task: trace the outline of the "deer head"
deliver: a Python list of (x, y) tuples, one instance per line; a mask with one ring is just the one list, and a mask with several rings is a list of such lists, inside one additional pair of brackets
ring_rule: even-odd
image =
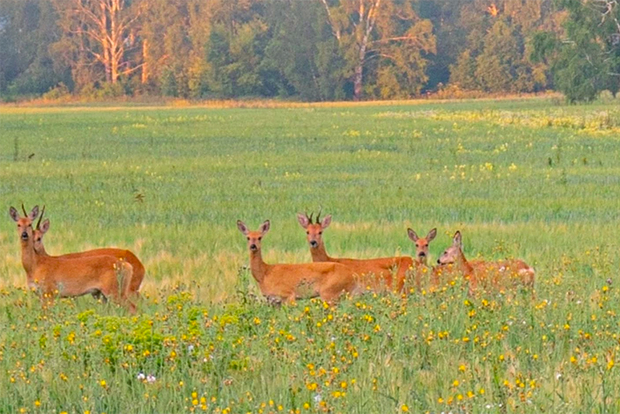
[(453, 237), (453, 242), (451, 246), (447, 248), (439, 258), (437, 263), (441, 265), (446, 265), (451, 264), (456, 262), (463, 256), (462, 249), (462, 237), (460, 231), (457, 231)]
[(309, 244), (311, 248), (315, 249), (323, 245), (322, 236), (323, 230), (329, 226), (331, 222), (331, 215), (327, 215), (321, 222), (320, 218), (320, 210), (314, 223), (312, 218), (313, 214), (308, 215), (299, 213), (297, 215), (298, 221), (302, 227), (306, 230), (307, 239)]
[(47, 218), (43, 221), (42, 221), (44, 214), (45, 210), (45, 206), (44, 206), (38, 220), (34, 230), (33, 235), (34, 249), (37, 254), (45, 254), (45, 249), (43, 243), (43, 236), (46, 234), (50, 227), (50, 222)]
[(270, 221), (268, 220), (261, 224), (258, 231), (250, 231), (244, 223), (238, 219), (237, 224), (238, 229), (247, 237), (248, 247), (251, 252), (259, 252), (261, 248), (261, 242), (263, 237), (268, 231), (270, 227)]
[(422, 263), (426, 264), (429, 253), (429, 245), (431, 241), (433, 241), (437, 234), (436, 228), (434, 228), (428, 233), (426, 237), (420, 238), (412, 228), (408, 228), (408, 234), (409, 238), (413, 241), (416, 246), (416, 258)]
[(33, 239), (33, 229), (32, 224), (33, 222), (39, 214), (39, 207), (35, 206), (29, 214), (27, 213), (23, 204), (22, 205), (22, 210), (24, 214), (24, 217), (20, 217), (19, 213), (14, 207), (10, 207), (9, 213), (11, 218), (17, 223), (17, 227), (19, 236), (22, 243), (27, 243)]

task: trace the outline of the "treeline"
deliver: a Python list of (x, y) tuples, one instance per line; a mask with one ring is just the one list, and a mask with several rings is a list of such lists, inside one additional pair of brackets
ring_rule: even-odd
[(127, 95), (159, 95), (190, 98), (294, 97), (305, 101), (411, 98), (427, 92), (455, 93), (468, 90), (492, 93), (518, 93), (560, 88), (571, 99), (592, 99), (602, 88), (617, 92), (617, 46), (620, 42), (620, 15), (613, 0), (175, 0), (0, 0), (0, 95), (6, 99), (22, 95), (57, 97), (69, 94), (106, 98)]

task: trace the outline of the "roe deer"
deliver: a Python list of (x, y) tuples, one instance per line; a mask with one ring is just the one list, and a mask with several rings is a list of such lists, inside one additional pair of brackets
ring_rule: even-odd
[(128, 263), (111, 256), (101, 256), (67, 259), (61, 259), (43, 256), (35, 252), (32, 223), (38, 215), (39, 209), (36, 205), (29, 215), (22, 206), (25, 216), (21, 217), (14, 207), (10, 207), (10, 216), (16, 222), (21, 245), (22, 263), (27, 275), (28, 286), (37, 290), (42, 300), (53, 301), (53, 296), (57, 294), (61, 297), (74, 297), (99, 292), (105, 297), (127, 305), (130, 311), (135, 311), (135, 305), (126, 299), (132, 276), (132, 266)]
[(271, 226), (269, 220), (265, 221), (260, 227), (258, 231), (250, 231), (240, 219), (237, 223), (238, 229), (246, 236), (250, 255), (250, 264), (251, 272), (258, 284), (262, 294), (270, 301), (292, 301), (305, 298), (318, 297), (330, 303), (335, 302), (344, 292), (354, 294), (359, 291), (353, 272), (343, 265), (336, 263), (282, 264), (268, 264), (263, 261), (261, 253), (261, 245), (262, 239)]
[[(427, 263), (429, 252), (429, 245), (435, 238), (437, 234), (436, 228), (434, 228), (423, 238), (419, 237), (413, 229), (409, 228), (407, 230), (408, 236), (414, 243), (416, 246), (416, 257), (414, 273), (415, 273), (415, 282), (418, 289), (420, 289), (421, 277), (421, 273), (428, 271), (429, 267)], [(433, 286), (437, 286), (438, 280), (436, 273), (431, 270), (431, 283)]]
[(501, 283), (506, 281), (513, 283), (515, 280), (528, 287), (533, 287), (535, 279), (535, 270), (523, 261), (518, 259), (514, 259), (497, 261), (492, 262), (480, 260), (469, 262), (465, 257), (462, 250), (462, 237), (460, 231), (457, 231), (454, 236), (452, 245), (446, 249), (437, 262), (441, 266), (454, 264), (457, 271), (461, 272), (468, 281), (469, 287), (468, 291), (470, 295), (475, 291), (479, 283), (485, 283), (490, 282), (496, 287)]
[(116, 257), (125, 261), (131, 265), (133, 269), (133, 273), (129, 289), (129, 294), (139, 297), (139, 289), (144, 278), (145, 272), (145, 267), (133, 252), (124, 249), (114, 248), (101, 248), (80, 252), (71, 253), (58, 256), (50, 256), (46, 251), (43, 242), (43, 237), (50, 228), (50, 222), (47, 218), (41, 223), (45, 209), (43, 209), (34, 231), (34, 248), (36, 253), (42, 256), (58, 258), (59, 259), (70, 259), (79, 257), (108, 256)]
[(314, 223), (311, 215), (297, 213), (298, 223), (306, 230), (307, 237), (313, 262), (331, 262), (343, 264), (352, 269), (366, 284), (374, 291), (379, 291), (387, 289), (398, 292), (402, 291), (408, 270), (413, 269), (413, 261), (411, 257), (404, 256), (368, 259), (334, 258), (327, 254), (322, 236), (323, 232), (331, 223), (331, 215), (327, 215), (321, 222), (319, 213)]

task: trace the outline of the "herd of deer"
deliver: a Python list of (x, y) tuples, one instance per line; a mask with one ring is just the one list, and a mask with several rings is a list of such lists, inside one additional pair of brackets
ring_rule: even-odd
[[(332, 304), (343, 294), (355, 295), (369, 290), (375, 292), (389, 291), (402, 292), (409, 280), (419, 289), (421, 284), (422, 275), (429, 274), (431, 285), (437, 287), (446, 273), (463, 275), (468, 284), (468, 294), (474, 294), (479, 284), (486, 286), (498, 287), (505, 283), (520, 283), (527, 287), (533, 287), (535, 275), (534, 269), (522, 261), (513, 259), (494, 262), (478, 260), (469, 262), (463, 254), (461, 234), (458, 230), (454, 236), (452, 245), (446, 249), (437, 261), (437, 266), (429, 267), (427, 263), (430, 242), (436, 237), (437, 232), (434, 228), (423, 238), (418, 236), (414, 230), (408, 228), (408, 236), (415, 243), (416, 251), (415, 259), (406, 256), (370, 259), (333, 258), (327, 254), (322, 236), (323, 232), (331, 223), (330, 214), (320, 221), (320, 213), (313, 222), (312, 214), (297, 214), (300, 225), (305, 229), (313, 262), (301, 264), (268, 264), (263, 261), (261, 253), (261, 241), (271, 226), (268, 220), (261, 225), (258, 231), (250, 231), (242, 221), (237, 221), (238, 228), (246, 236), (249, 250), (251, 272), (264, 296), (271, 302), (292, 301), (305, 298), (318, 297)], [(136, 308), (133, 302), (138, 296), (139, 289), (145, 274), (145, 267), (131, 251), (115, 248), (104, 248), (57, 256), (48, 255), (43, 244), (43, 237), (50, 227), (49, 218), (42, 221), (45, 207), (39, 217), (39, 209), (37, 205), (28, 214), (22, 204), (23, 218), (14, 207), (10, 207), (10, 216), (16, 222), (21, 245), (22, 263), (27, 275), (28, 286), (36, 291), (43, 300), (51, 302), (55, 296), (72, 297), (90, 294), (97, 298), (111, 299), (125, 305), (133, 312)], [(37, 225), (32, 226), (38, 216)]]
[(424, 274), (430, 274), (430, 282), (433, 287), (437, 287), (444, 276), (457, 274), (464, 277), (468, 284), (468, 293), (472, 296), (480, 285), (495, 288), (517, 283), (527, 287), (533, 287), (535, 276), (534, 269), (521, 260), (513, 259), (492, 262), (480, 260), (468, 261), (462, 251), (462, 240), (460, 231), (455, 232), (451, 246), (446, 249), (437, 261), (437, 266), (429, 267), (427, 263), (429, 252), (429, 244), (436, 236), (437, 232), (434, 228), (424, 237), (419, 237), (414, 230), (408, 228), (408, 236), (415, 243), (416, 249), (415, 259), (405, 256), (370, 259), (333, 258), (327, 254), (322, 236), (324, 230), (331, 224), (331, 214), (320, 220), (320, 213), (313, 222), (312, 215), (302, 214), (297, 215), (300, 226), (305, 229), (313, 262), (302, 264), (268, 264), (263, 261), (261, 253), (261, 241), (271, 226), (268, 220), (261, 225), (258, 231), (250, 231), (242, 221), (237, 221), (238, 229), (246, 236), (250, 255), (250, 269), (262, 293), (268, 300), (277, 302), (294, 300), (311, 297), (319, 297), (328, 302), (333, 303), (344, 293), (354, 295), (368, 290), (378, 292), (389, 290), (402, 293), (408, 281), (412, 281), (419, 291)]

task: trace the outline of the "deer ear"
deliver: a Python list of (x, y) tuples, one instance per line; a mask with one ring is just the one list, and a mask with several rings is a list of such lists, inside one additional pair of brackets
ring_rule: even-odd
[(50, 223), (49, 219), (45, 219), (41, 224), (40, 228), (39, 229), (42, 234), (46, 234), (50, 227)]
[(30, 213), (28, 217), (33, 221), (38, 217), (39, 213), (39, 209), (38, 205), (35, 205)]
[(322, 221), (321, 223), (322, 229), (326, 229), (331, 223), (332, 217), (331, 215), (327, 215)]
[(453, 246), (461, 248), (462, 246), (462, 237), (460, 231), (457, 231), (454, 236), (453, 239)]
[(309, 224), (309, 220), (308, 217), (304, 214), (298, 213), (297, 216), (298, 221), (301, 226), (306, 230)]
[(237, 221), (237, 226), (240, 231), (245, 235), (246, 235), (250, 232), (249, 231), (246, 225), (240, 220)]
[(408, 236), (413, 242), (417, 242), (419, 238), (415, 231), (413, 229), (409, 228), (408, 227), (407, 233), (408, 231)]
[(20, 217), (18, 212), (15, 208), (11, 206), (9, 212), (10, 216), (15, 222), (19, 221)]
[(437, 229), (435, 228), (433, 228), (428, 234), (426, 238), (428, 243), (430, 243), (436, 237), (437, 233)]
[(270, 221), (268, 220), (266, 220), (260, 227), (261, 234), (264, 235), (269, 231), (270, 227)]

